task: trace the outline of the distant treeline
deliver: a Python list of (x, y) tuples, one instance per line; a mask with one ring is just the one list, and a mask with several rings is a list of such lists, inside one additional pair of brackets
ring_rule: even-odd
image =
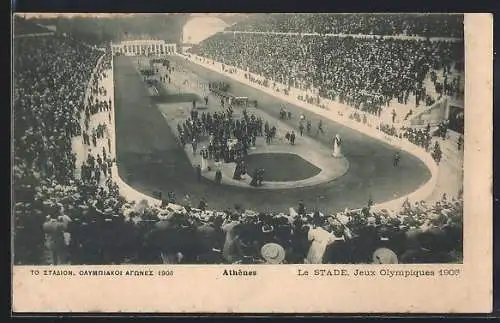
[(42, 25), (51, 25), (57, 27), (57, 32), (66, 33), (77, 38), (84, 38), (86, 42), (100, 46), (113, 41), (115, 42), (129, 38), (138, 38), (145, 36), (163, 40), (174, 43), (178, 43), (182, 33), (183, 26), (189, 17), (187, 14), (173, 14), (165, 15), (145, 14), (143, 15), (108, 17), (61, 17), (46, 19), (35, 18), (32, 21)]

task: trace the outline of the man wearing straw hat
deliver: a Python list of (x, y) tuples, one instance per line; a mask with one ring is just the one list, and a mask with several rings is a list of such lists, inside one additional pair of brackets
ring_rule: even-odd
[(373, 263), (376, 264), (398, 264), (398, 258), (396, 254), (390, 249), (386, 248), (380, 248), (376, 249), (372, 256)]
[(276, 243), (268, 243), (264, 245), (263, 245), (261, 249), (261, 255), (264, 260), (266, 264), (282, 264), (285, 258), (285, 252), (284, 248), (280, 245)]

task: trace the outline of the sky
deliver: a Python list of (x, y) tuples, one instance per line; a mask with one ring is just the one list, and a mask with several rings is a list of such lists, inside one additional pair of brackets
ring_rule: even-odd
[[(131, 16), (137, 14), (131, 13), (24, 13), (20, 16), (24, 16), (29, 19), (32, 18), (54, 18), (59, 16), (66, 17), (83, 17), (87, 16), (98, 17), (123, 16)], [(240, 13), (193, 13), (190, 15), (194, 17), (205, 16), (234, 16), (243, 15)], [(164, 13), (167, 14), (173, 14), (171, 13)]]

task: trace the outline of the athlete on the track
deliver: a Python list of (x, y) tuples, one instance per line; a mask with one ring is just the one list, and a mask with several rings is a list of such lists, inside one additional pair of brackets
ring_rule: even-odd
[(398, 167), (400, 159), (400, 155), (398, 151), (397, 150), (394, 154), (393, 159), (393, 167)]
[(321, 134), (324, 134), (323, 126), (322, 124), (322, 120), (319, 120), (318, 126), (316, 134), (316, 137), (321, 131)]

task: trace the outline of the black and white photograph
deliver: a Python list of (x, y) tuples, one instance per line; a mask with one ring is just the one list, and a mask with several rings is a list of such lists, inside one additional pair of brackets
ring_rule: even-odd
[(19, 13), (13, 17), (12, 170), (12, 232), (14, 265), (147, 265), (368, 264), (390, 266), (398, 264), (462, 264), (464, 260), (464, 174), (466, 77), (465, 73), (464, 14), (442, 13), (248, 13), (84, 14)]

